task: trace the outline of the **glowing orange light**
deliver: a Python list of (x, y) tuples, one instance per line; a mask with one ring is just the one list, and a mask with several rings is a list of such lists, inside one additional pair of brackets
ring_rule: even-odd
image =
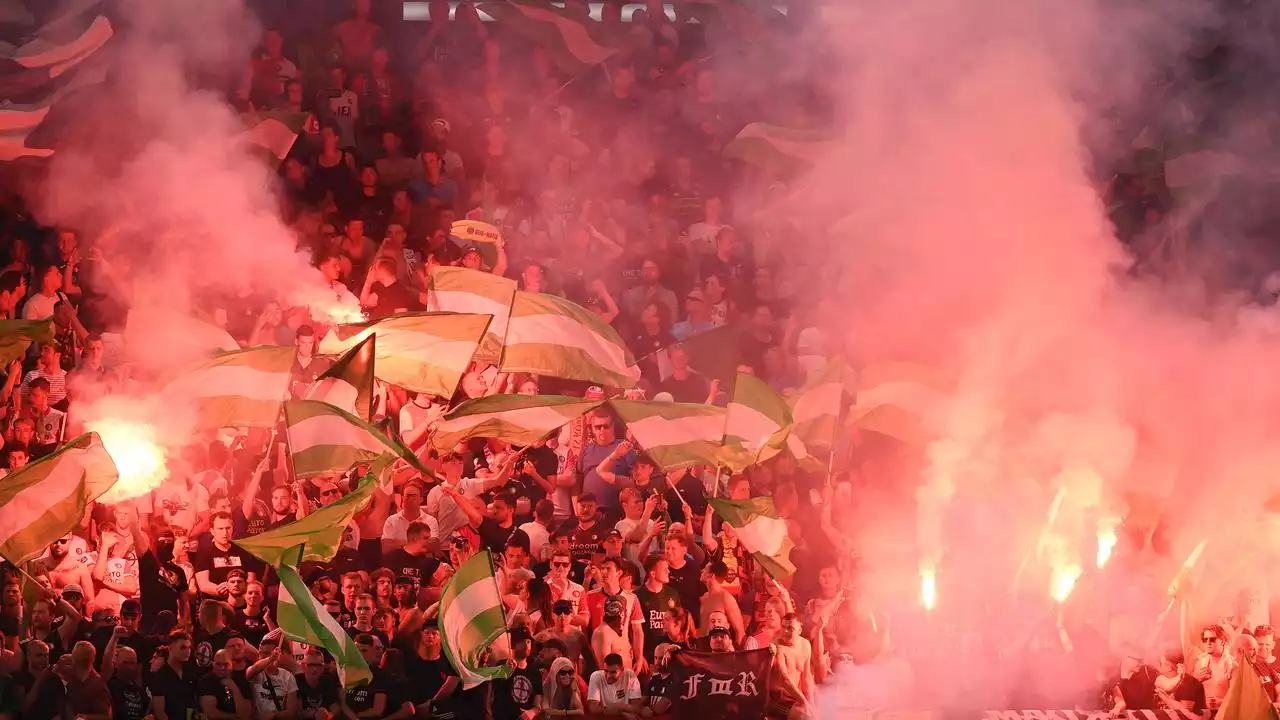
[(1054, 569), (1052, 579), (1051, 594), (1058, 603), (1064, 603), (1073, 590), (1077, 580), (1081, 574), (1081, 568), (1074, 564), (1068, 564)]
[(1109, 517), (1097, 520), (1097, 548), (1096, 567), (1103, 568), (1112, 556), (1118, 540), (1117, 533), (1118, 519)]
[(113, 503), (141, 496), (159, 486), (166, 478), (165, 449), (157, 442), (154, 427), (145, 423), (109, 418), (86, 422), (87, 429), (98, 433), (106, 450), (114, 462), (119, 473), (119, 481), (99, 500), (104, 503)]
[(921, 578), (920, 597), (922, 605), (926, 610), (931, 611), (935, 608), (937, 600), (936, 573), (931, 569), (925, 569), (921, 570)]

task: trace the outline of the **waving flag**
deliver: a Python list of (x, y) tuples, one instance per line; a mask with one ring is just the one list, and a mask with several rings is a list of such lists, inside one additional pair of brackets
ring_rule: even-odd
[(288, 440), (294, 473), (301, 478), (345, 471), (360, 463), (371, 463), (373, 473), (377, 474), (397, 458), (403, 459), (425, 474), (431, 474), (412, 452), (368, 423), (334, 406), (318, 401), (305, 400), (286, 404), (284, 408)]
[(786, 520), (780, 517), (775, 510), (772, 499), (768, 497), (757, 497), (743, 501), (709, 498), (708, 503), (723, 520), (732, 527), (739, 540), (768, 573), (781, 581), (793, 574), (796, 570), (790, 559), (790, 552), (794, 545), (789, 536)]
[(830, 136), (814, 131), (788, 128), (762, 123), (752, 123), (743, 128), (725, 147), (722, 152), (725, 157), (741, 161), (766, 170), (777, 176), (792, 175), (809, 167), (829, 153), (832, 147)]
[(507, 664), (493, 666), (485, 664), (485, 656), (490, 646), (507, 631), (501, 598), (494, 574), (491, 555), (488, 551), (481, 551), (464, 561), (447, 583), (439, 600), (439, 625), (444, 653), (460, 676), (464, 689), (471, 689), (488, 680), (509, 677), (511, 670)]
[(544, 49), (563, 73), (576, 75), (593, 66), (600, 65), (616, 55), (620, 50), (607, 44), (606, 29), (602, 24), (587, 17), (578, 17), (558, 8), (532, 0), (513, 0), (503, 3), (486, 3), (483, 10), (506, 27), (511, 28)]
[(759, 377), (739, 372), (735, 384), (733, 398), (727, 406), (724, 436), (724, 450), (720, 463), (734, 472), (740, 472), (748, 466), (767, 461), (786, 446), (792, 419), (791, 410), (784, 399)]
[(90, 504), (113, 487), (119, 476), (116, 466), (96, 433), (88, 433), (69, 442), (53, 454), (29, 464), (0, 479), (0, 556), (18, 565), (40, 555), (48, 545), (78, 526)]
[(412, 312), (392, 315), (375, 322), (338, 326), (320, 342), (320, 352), (326, 354), (343, 353), (376, 332), (378, 338), (375, 353), (374, 371), (377, 378), (387, 383), (441, 398), (451, 398), (492, 320), (486, 315), (447, 313)]
[(429, 303), (429, 310), (491, 315), (493, 319), (475, 356), (476, 361), (496, 363), (500, 360), (517, 283), (512, 280), (485, 272), (459, 267), (438, 266), (431, 268)]
[(325, 402), (354, 415), (367, 422), (372, 422), (374, 389), (376, 345), (376, 334), (371, 334), (339, 357), (329, 369), (322, 373), (308, 391), (307, 399)]
[(291, 370), (296, 358), (296, 349), (291, 347), (266, 346), (225, 353), (198, 364), (169, 382), (163, 391), (164, 396), (180, 407), (189, 404), (196, 408), (198, 428), (203, 429), (219, 429), (225, 427), (270, 427), (279, 419), (280, 407), (288, 392)]
[(879, 433), (911, 444), (921, 444), (933, 438), (940, 411), (944, 408), (952, 382), (938, 371), (926, 366), (909, 363), (888, 363), (868, 366), (857, 373), (856, 394), (846, 420), (847, 426), (863, 431)]
[(636, 442), (654, 462), (659, 469), (664, 471), (700, 464), (717, 464), (724, 432), (726, 412), (723, 408), (703, 404), (651, 401), (612, 400), (609, 404), (626, 424), (629, 432)]
[(283, 634), (291, 640), (324, 648), (334, 657), (340, 681), (345, 689), (371, 681), (372, 675), (368, 665), (360, 654), (354, 640), (324, 608), (324, 604), (312, 594), (296, 570), (302, 555), (302, 546), (291, 549), (285, 562), (274, 567), (280, 580), (280, 590), (277, 604), (276, 621)]
[(798, 391), (792, 402), (792, 414), (793, 420), (792, 435), (800, 440), (810, 450), (818, 449), (829, 450), (833, 447), (844, 401), (846, 365), (838, 360), (831, 364), (811, 382)]
[(6, 367), (14, 361), (22, 359), (27, 353), (33, 343), (45, 343), (52, 342), (54, 338), (53, 320), (51, 318), (39, 321), (17, 320), (8, 320), (0, 321), (0, 365)]
[(466, 401), (448, 413), (431, 436), (433, 446), (439, 451), (444, 452), (473, 437), (493, 438), (516, 445), (530, 445), (545, 437), (562, 426), (602, 405), (604, 401), (552, 395), (534, 396), (498, 394)]
[(630, 351), (614, 329), (590, 311), (563, 298), (547, 294), (516, 291), (500, 368), (504, 372), (524, 372), (595, 383), (621, 388), (632, 388), (640, 378), (640, 372)]
[(247, 128), (241, 139), (251, 147), (265, 154), (272, 159), (272, 164), (277, 165), (285, 159), (300, 135), (316, 125), (316, 118), (312, 113), (299, 112), (269, 111), (246, 114), (243, 118)]
[(237, 545), (269, 565), (278, 566), (286, 562), (294, 548), (304, 546), (300, 562), (328, 563), (332, 561), (340, 549), (346, 529), (354, 517), (366, 507), (377, 485), (373, 475), (363, 478), (355, 490), (336, 501), (321, 507), (300, 519), (256, 535), (234, 540)]

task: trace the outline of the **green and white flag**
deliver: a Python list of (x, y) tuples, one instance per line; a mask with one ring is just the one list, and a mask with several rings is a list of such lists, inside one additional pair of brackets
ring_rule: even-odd
[(284, 635), (291, 640), (323, 648), (333, 655), (343, 688), (349, 688), (371, 681), (372, 675), (368, 665), (360, 654), (354, 640), (324, 608), (323, 603), (313, 596), (296, 569), (303, 549), (299, 546), (290, 550), (288, 563), (274, 567), (281, 581), (275, 620)]
[(392, 315), (375, 322), (343, 325), (329, 332), (320, 343), (320, 352), (324, 354), (340, 354), (353, 347), (372, 334), (377, 333), (374, 370), (376, 377), (384, 382), (410, 390), (442, 398), (451, 398), (484, 336), (491, 319), (488, 315), (448, 313), (410, 312)]
[(724, 448), (720, 464), (734, 472), (740, 472), (749, 466), (764, 462), (776, 455), (786, 446), (792, 421), (791, 410), (784, 399), (762, 380), (754, 375), (739, 373), (736, 378), (733, 398), (727, 406), (724, 436)]
[(281, 405), (288, 394), (291, 371), (297, 352), (293, 347), (265, 346), (224, 353), (198, 364), (170, 381), (161, 393), (177, 407), (195, 407), (198, 429), (218, 429), (226, 427), (271, 427), (278, 419)]
[(795, 568), (790, 559), (790, 553), (794, 545), (789, 535), (786, 521), (777, 514), (771, 497), (757, 497), (747, 500), (734, 500), (709, 498), (708, 503), (723, 520), (732, 527), (743, 547), (752, 553), (758, 563), (775, 578), (782, 580), (795, 573)]
[(464, 689), (471, 689), (489, 680), (509, 677), (511, 670), (507, 664), (492, 666), (484, 664), (488, 649), (507, 631), (501, 598), (494, 574), (491, 554), (487, 551), (480, 551), (462, 563), (443, 590), (439, 603), (439, 625), (444, 653), (460, 676)]
[(53, 454), (29, 464), (0, 479), (0, 555), (14, 564), (20, 564), (38, 556), (55, 540), (64, 536), (80, 523), (88, 506), (113, 487), (119, 476), (116, 466), (96, 433), (89, 433), (73, 439)]
[(63, 33), (39, 34), (18, 48), (0, 42), (0, 57), (9, 58), (23, 68), (44, 70), (52, 78), (56, 78), (67, 72), (102, 48), (114, 36), (114, 29), (106, 16), (98, 15), (72, 38), (52, 37)]
[(626, 424), (630, 435), (662, 471), (700, 464), (717, 464), (720, 457), (726, 417), (725, 409), (710, 405), (653, 401), (613, 400), (608, 403)]
[(250, 113), (243, 116), (247, 129), (240, 139), (254, 150), (266, 154), (277, 165), (285, 159), (301, 133), (318, 131), (317, 121), (313, 114), (305, 112), (270, 111)]
[[(204, 360), (214, 354), (239, 350), (240, 346), (225, 330), (213, 324), (169, 308), (142, 305), (129, 309), (123, 333), (123, 346), (127, 360), (132, 366), (158, 373), (170, 368), (180, 367)], [(158, 343), (154, 339), (164, 337), (166, 342)]]
[(330, 368), (321, 374), (307, 392), (306, 399), (322, 401), (348, 412), (368, 422), (372, 422), (374, 389), (376, 344), (376, 333), (371, 335), (339, 357)]
[(493, 319), (475, 356), (474, 360), (496, 364), (500, 360), (512, 304), (517, 287), (515, 281), (486, 272), (459, 267), (437, 265), (431, 269), (429, 302), (428, 309), (438, 311), (491, 315)]
[(630, 351), (614, 329), (589, 310), (558, 296), (517, 290), (513, 304), (500, 368), (502, 372), (524, 372), (595, 383), (618, 388), (631, 388), (639, 381), (640, 372)]
[(799, 390), (792, 401), (793, 424), (791, 433), (810, 451), (819, 450), (829, 450), (833, 447), (844, 401), (846, 366), (843, 361), (837, 359), (808, 384)]
[(922, 445), (936, 438), (941, 431), (945, 412), (955, 388), (955, 380), (933, 367), (912, 363), (895, 362), (870, 365), (858, 370), (856, 380), (856, 393), (852, 407), (848, 411), (846, 425), (859, 431), (876, 433), (915, 445)]
[(483, 10), (504, 26), (513, 29), (545, 50), (561, 71), (569, 75), (576, 75), (594, 66), (600, 65), (618, 53), (618, 49), (606, 44), (602, 24), (589, 18), (576, 17), (563, 10), (535, 0), (512, 0), (504, 3), (486, 3)]
[(398, 458), (404, 460), (425, 474), (431, 475), (415, 455), (396, 440), (387, 436), (370, 424), (339, 408), (320, 401), (303, 400), (287, 403), (284, 407), (287, 436), (294, 473), (297, 477), (304, 478), (345, 471), (360, 463), (368, 463), (375, 476)]
[(811, 166), (829, 154), (832, 148), (831, 137), (818, 132), (781, 127), (759, 122), (747, 125), (724, 148), (723, 155), (764, 169), (777, 176), (793, 175)]
[(534, 444), (562, 426), (602, 405), (604, 400), (587, 400), (575, 397), (548, 395), (534, 396), (498, 394), (466, 401), (448, 413), (431, 436), (433, 448), (444, 453), (472, 437), (494, 438), (515, 445), (525, 446)]
[(353, 518), (367, 506), (377, 485), (371, 474), (365, 477), (352, 492), (338, 500), (319, 508), (300, 519), (258, 534), (232, 541), (243, 549), (271, 566), (278, 566), (292, 559), (290, 552), (299, 545), (303, 547), (301, 562), (330, 563), (339, 551), (347, 528)]
[(0, 366), (7, 367), (11, 362), (24, 358), (33, 343), (45, 343), (52, 342), (54, 338), (53, 320), (50, 318), (38, 321), (18, 320), (8, 320), (0, 321)]

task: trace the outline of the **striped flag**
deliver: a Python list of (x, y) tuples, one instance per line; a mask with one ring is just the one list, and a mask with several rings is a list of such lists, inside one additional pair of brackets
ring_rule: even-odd
[(877, 433), (913, 444), (922, 444), (934, 438), (953, 383), (935, 368), (909, 363), (886, 363), (866, 367), (857, 373), (856, 394), (846, 421), (847, 426), (861, 431)]
[(789, 536), (786, 521), (777, 514), (771, 497), (757, 497), (742, 501), (712, 498), (708, 498), (708, 503), (733, 530), (744, 547), (751, 552), (758, 563), (775, 578), (781, 581), (793, 574), (796, 570), (790, 559), (790, 552), (794, 545)]
[(354, 517), (366, 507), (377, 485), (373, 475), (364, 477), (353, 491), (340, 499), (317, 509), (303, 518), (259, 534), (232, 541), (265, 563), (276, 566), (286, 563), (292, 549), (303, 545), (301, 561), (324, 563), (331, 562), (340, 549), (346, 529)]
[(248, 129), (241, 135), (241, 141), (254, 149), (266, 153), (277, 165), (285, 159), (300, 135), (304, 132), (317, 132), (318, 128), (315, 116), (310, 113), (300, 112), (270, 111), (266, 112), (248, 113), (242, 117)]
[(830, 136), (814, 131), (788, 128), (757, 122), (746, 126), (727, 144), (722, 152), (725, 157), (737, 160), (762, 168), (780, 176), (791, 175), (806, 169), (830, 153), (832, 145)]
[(119, 476), (116, 466), (96, 433), (88, 433), (74, 439), (52, 454), (11, 473), (0, 480), (0, 555), (14, 564), (20, 564), (39, 556), (50, 543), (68, 533), (81, 522), (88, 506), (105, 493), (117, 482)]
[(494, 574), (491, 556), (488, 551), (480, 551), (462, 563), (443, 590), (439, 603), (439, 622), (443, 651), (460, 676), (464, 689), (471, 689), (488, 680), (508, 677), (511, 673), (509, 665), (485, 666), (484, 657), (490, 646), (506, 632), (506, 625), (501, 598)]
[(54, 340), (53, 320), (50, 318), (38, 321), (18, 320), (8, 320), (0, 321), (0, 365), (6, 367), (14, 361), (22, 359), (27, 353), (33, 343), (48, 343)]
[(791, 410), (784, 399), (759, 377), (740, 372), (736, 379), (733, 398), (727, 406), (724, 434), (724, 448), (720, 463), (734, 472), (740, 472), (749, 466), (767, 461), (786, 447), (792, 420)]
[(0, 43), (0, 57), (11, 60), (23, 68), (45, 71), (50, 79), (57, 78), (68, 71), (103, 47), (114, 36), (114, 30), (110, 21), (104, 15), (97, 15), (87, 24), (75, 29), (70, 37), (59, 37), (65, 33), (55, 31), (62, 29), (61, 24), (57, 29), (47, 26), (33, 38), (16, 48), (6, 43)]
[(809, 451), (818, 450), (830, 450), (834, 445), (844, 400), (846, 366), (842, 360), (836, 360), (809, 383), (798, 391), (792, 402), (792, 412), (793, 422), (791, 435), (799, 439)]
[(413, 391), (444, 398), (452, 397), (492, 319), (486, 315), (447, 313), (412, 312), (392, 315), (375, 322), (339, 326), (327, 334), (320, 344), (320, 352), (324, 354), (338, 354), (346, 351), (376, 332), (378, 339), (375, 351), (374, 375), (384, 382)]
[(712, 405), (651, 401), (613, 400), (608, 403), (626, 424), (629, 432), (639, 446), (643, 448), (658, 468), (664, 471), (700, 464), (718, 464), (725, 427), (726, 410)]
[(494, 438), (514, 445), (525, 446), (534, 444), (562, 426), (602, 405), (604, 400), (587, 400), (575, 397), (548, 395), (534, 396), (498, 394), (466, 401), (448, 413), (431, 436), (433, 448), (444, 453), (472, 437)]
[(303, 478), (337, 472), (343, 472), (360, 463), (371, 463), (372, 473), (377, 474), (397, 458), (403, 459), (425, 474), (431, 474), (412, 452), (368, 423), (341, 409), (320, 401), (303, 400), (287, 403), (284, 408), (288, 439), (294, 475)]
[(504, 372), (524, 372), (595, 383), (617, 388), (631, 388), (639, 380), (640, 372), (630, 351), (614, 329), (589, 310), (558, 296), (516, 290), (500, 368)]
[(376, 345), (376, 334), (371, 334), (336, 360), (333, 365), (319, 376), (306, 395), (306, 399), (325, 402), (372, 423), (373, 409)]
[(219, 429), (225, 427), (270, 427), (277, 421), (281, 405), (288, 392), (291, 370), (296, 358), (296, 349), (291, 347), (265, 346), (224, 353), (199, 364), (170, 381), (162, 392), (166, 398), (171, 398), (179, 408), (188, 405), (196, 409), (198, 429)]
[(282, 633), (291, 640), (323, 648), (333, 655), (343, 688), (348, 688), (371, 681), (372, 675), (368, 665), (360, 654), (354, 640), (324, 608), (323, 603), (313, 596), (297, 571), (303, 547), (297, 546), (288, 553), (291, 561), (274, 567), (281, 581), (275, 620)]
[[(158, 372), (202, 360), (217, 353), (239, 350), (240, 346), (224, 329), (169, 308), (145, 306), (137, 306), (128, 311), (123, 336), (123, 345), (130, 363), (149, 370)], [(166, 340), (162, 343), (155, 342), (162, 337)]]
[(475, 356), (475, 360), (492, 363), (499, 362), (507, 330), (511, 307), (517, 287), (515, 281), (485, 272), (459, 267), (437, 265), (431, 269), (429, 304), (429, 310), (490, 315), (493, 319)]
[(1242, 654), (1237, 659), (1236, 669), (1230, 682), (1227, 692), (1215, 717), (1219, 720), (1275, 720), (1280, 716), (1270, 699), (1265, 685), (1257, 667)]
[(618, 53), (618, 49), (605, 44), (605, 27), (595, 20), (576, 17), (562, 10), (534, 0), (513, 0), (505, 3), (486, 3), (483, 10), (504, 26), (511, 28), (546, 50), (563, 74), (576, 75), (593, 66), (600, 65)]

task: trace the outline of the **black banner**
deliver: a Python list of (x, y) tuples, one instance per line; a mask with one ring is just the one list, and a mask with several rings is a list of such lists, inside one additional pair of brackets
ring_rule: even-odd
[(706, 653), (681, 651), (671, 656), (671, 681), (668, 687), (668, 696), (672, 702), (672, 712), (677, 720), (736, 720), (762, 717), (768, 700), (772, 654), (769, 648), (731, 653)]

